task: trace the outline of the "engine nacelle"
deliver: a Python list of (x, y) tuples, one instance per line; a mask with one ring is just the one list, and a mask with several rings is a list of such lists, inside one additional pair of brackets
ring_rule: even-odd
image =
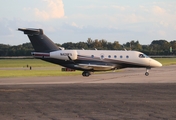
[(76, 60), (77, 58), (78, 53), (77, 52), (76, 50), (57, 50), (59, 51), (50, 52), (50, 57), (53, 58), (59, 59), (62, 60), (70, 60), (69, 57), (73, 60)]

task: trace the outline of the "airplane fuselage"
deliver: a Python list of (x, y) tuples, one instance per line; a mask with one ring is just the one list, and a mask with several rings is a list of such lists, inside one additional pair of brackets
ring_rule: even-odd
[(115, 51), (108, 50), (57, 50), (59, 51), (54, 51), (49, 53), (33, 52), (32, 54), (34, 57), (39, 58), (46, 61), (57, 64), (74, 69), (86, 71), (104, 71), (108, 70), (119, 69), (129, 67), (134, 67), (138, 68), (141, 67), (150, 68), (163, 66), (160, 63), (153, 59), (140, 52), (136, 51), (122, 51), (114, 50)]
[(37, 58), (66, 67), (71, 68), (77, 70), (81, 70), (83, 71), (82, 75), (85, 76), (89, 76), (90, 72), (101, 71), (113, 70), (118, 69), (130, 67), (134, 67), (138, 68), (143, 67), (141, 68), (146, 68), (146, 72), (145, 75), (148, 76), (149, 74), (148, 72), (150, 68), (156, 67), (160, 67), (163, 65), (162, 64), (155, 60), (140, 52), (136, 51), (132, 51), (108, 50), (67, 50), (61, 49), (52, 42), (44, 33), (42, 29), (32, 29), (30, 28), (26, 29), (20, 28), (17, 30), (23, 31), (25, 35), (26, 34), (27, 34), (36, 52), (32, 52), (32, 55)]

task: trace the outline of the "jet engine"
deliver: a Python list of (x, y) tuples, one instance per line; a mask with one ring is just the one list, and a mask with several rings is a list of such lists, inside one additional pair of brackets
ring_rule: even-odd
[(76, 60), (77, 58), (78, 53), (77, 52), (76, 50), (60, 50), (56, 51), (50, 52), (50, 57), (53, 58), (59, 59), (62, 60), (71, 60), (69, 59), (73, 60)]

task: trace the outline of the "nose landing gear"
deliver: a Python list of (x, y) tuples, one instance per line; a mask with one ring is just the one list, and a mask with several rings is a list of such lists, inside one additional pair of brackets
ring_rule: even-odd
[(148, 76), (149, 74), (149, 70), (152, 68), (146, 68), (146, 72), (145, 75)]
[(87, 71), (84, 71), (82, 74), (82, 76), (87, 77), (91, 75), (91, 73)]
[(150, 74), (147, 72), (144, 74), (147, 76)]

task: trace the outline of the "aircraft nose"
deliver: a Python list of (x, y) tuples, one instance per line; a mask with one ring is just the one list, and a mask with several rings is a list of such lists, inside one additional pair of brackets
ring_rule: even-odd
[(150, 62), (150, 66), (153, 67), (161, 67), (163, 65), (161, 63), (157, 61), (152, 59)]

